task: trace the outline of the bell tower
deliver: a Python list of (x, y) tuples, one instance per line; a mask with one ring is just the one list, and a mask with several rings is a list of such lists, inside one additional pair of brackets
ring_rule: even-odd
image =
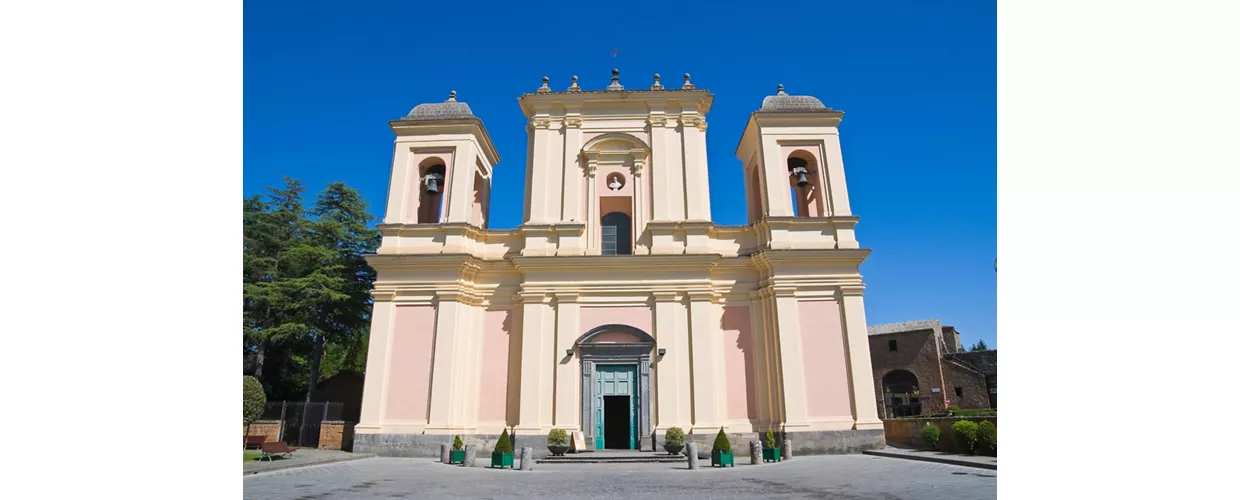
[(853, 231), (856, 220), (849, 207), (838, 129), (844, 113), (826, 107), (816, 97), (789, 95), (780, 84), (776, 94), (764, 98), (760, 109), (752, 113), (736, 152), (743, 165), (748, 217), (750, 224), (764, 223), (781, 234), (769, 234), (767, 238), (773, 248), (785, 245), (789, 248), (808, 248), (826, 245), (827, 241), (815, 242), (801, 237), (783, 244), (776, 240), (791, 233), (811, 220), (827, 223), (835, 229), (835, 239), (825, 248), (858, 248)]
[(485, 229), (488, 224), (492, 169), (500, 159), (481, 120), (475, 117), (467, 104), (456, 100), (456, 92), (452, 91), (445, 102), (421, 104), (415, 107), (405, 116), (388, 123), (396, 136), (387, 208), (384, 219), (384, 224), (428, 224), (461, 223)]
[[(611, 84), (602, 90), (582, 90), (575, 75), (566, 91), (552, 91), (547, 77), (537, 91), (524, 94), (518, 101), (527, 119), (528, 147), (524, 224), (520, 227), (525, 240), (522, 255), (593, 255), (666, 254), (708, 251), (707, 230), (710, 218), (706, 165), (705, 119), (714, 98), (708, 91), (696, 89), (685, 73), (683, 85), (665, 87), (656, 73), (649, 88), (626, 89), (620, 82), (619, 70), (612, 70)], [(695, 250), (686, 250), (686, 237), (699, 242)]]

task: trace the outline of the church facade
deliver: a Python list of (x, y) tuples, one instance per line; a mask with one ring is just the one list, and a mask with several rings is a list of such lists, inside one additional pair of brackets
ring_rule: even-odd
[(706, 118), (715, 96), (684, 78), (683, 84), (625, 88), (614, 70), (611, 85), (601, 90), (582, 90), (575, 77), (567, 90), (552, 90), (544, 77), (542, 87), (519, 97), (528, 135), (523, 223), (515, 229), (488, 229), (492, 175), (500, 160), (483, 124), (453, 92), (447, 102), (422, 104), (391, 124), (395, 145), (381, 247), (367, 259), (377, 274), (362, 407), (354, 451), (403, 456), (438, 456), (438, 447), (458, 434), (487, 453), (504, 428), (540, 453), (552, 427), (582, 433), (586, 449), (660, 449), (665, 430), (677, 426), (705, 444), (723, 427), (739, 452), (757, 432), (786, 432), (797, 453), (839, 453), (884, 446), (882, 424), (877, 413), (859, 266), (870, 253), (856, 239), (838, 136), (843, 113), (827, 108), (815, 97), (788, 95), (781, 86), (749, 118), (736, 152), (745, 186), (748, 225), (714, 225), (707, 183)]

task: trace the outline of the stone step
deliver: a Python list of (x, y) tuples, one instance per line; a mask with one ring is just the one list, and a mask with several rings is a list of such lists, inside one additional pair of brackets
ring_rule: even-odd
[(543, 464), (566, 463), (669, 463), (684, 462), (688, 459), (682, 455), (673, 455), (664, 453), (638, 452), (590, 452), (586, 453), (569, 454), (562, 456), (547, 456), (537, 460), (536, 463)]

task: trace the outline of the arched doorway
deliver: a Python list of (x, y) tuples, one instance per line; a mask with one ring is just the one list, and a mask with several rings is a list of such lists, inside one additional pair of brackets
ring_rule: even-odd
[(653, 449), (651, 438), (650, 370), (651, 354), (654, 347), (654, 338), (640, 329), (628, 325), (610, 324), (591, 329), (576, 340), (575, 346), (581, 360), (582, 420), (583, 432), (588, 449)]
[(631, 218), (624, 212), (611, 212), (601, 217), (601, 255), (632, 255), (631, 228)]
[(882, 380), (884, 403), (887, 418), (903, 417), (921, 415), (920, 395), (917, 378), (914, 374), (906, 370), (895, 370), (885, 374)]

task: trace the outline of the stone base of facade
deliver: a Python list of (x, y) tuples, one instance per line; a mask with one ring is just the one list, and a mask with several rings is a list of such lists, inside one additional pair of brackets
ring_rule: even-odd
[[(858, 454), (866, 450), (880, 449), (886, 447), (885, 434), (882, 429), (788, 432), (786, 437), (792, 441), (793, 457), (809, 455)], [(754, 440), (762, 441), (766, 435), (753, 432), (747, 433), (727, 433), (735, 457), (747, 457), (749, 453), (749, 441)], [(686, 441), (696, 443), (699, 451), (699, 457), (708, 457), (713, 447), (715, 435), (706, 435), (694, 434), (686, 436)], [(660, 438), (659, 451), (662, 451), (662, 435)]]
[[(353, 453), (373, 453), (379, 456), (394, 457), (409, 457), (440, 458), (440, 444), (452, 445), (454, 435), (430, 434), (364, 434), (358, 433), (354, 435)], [(500, 436), (496, 434), (484, 435), (479, 434), (469, 435), (461, 434), (463, 445), (477, 445), (477, 455), (480, 461), (488, 460)], [(533, 446), (534, 458), (542, 458), (551, 454), (546, 445), (546, 435), (527, 437), (519, 435), (512, 442), (514, 453), (519, 455), (521, 446)]]

